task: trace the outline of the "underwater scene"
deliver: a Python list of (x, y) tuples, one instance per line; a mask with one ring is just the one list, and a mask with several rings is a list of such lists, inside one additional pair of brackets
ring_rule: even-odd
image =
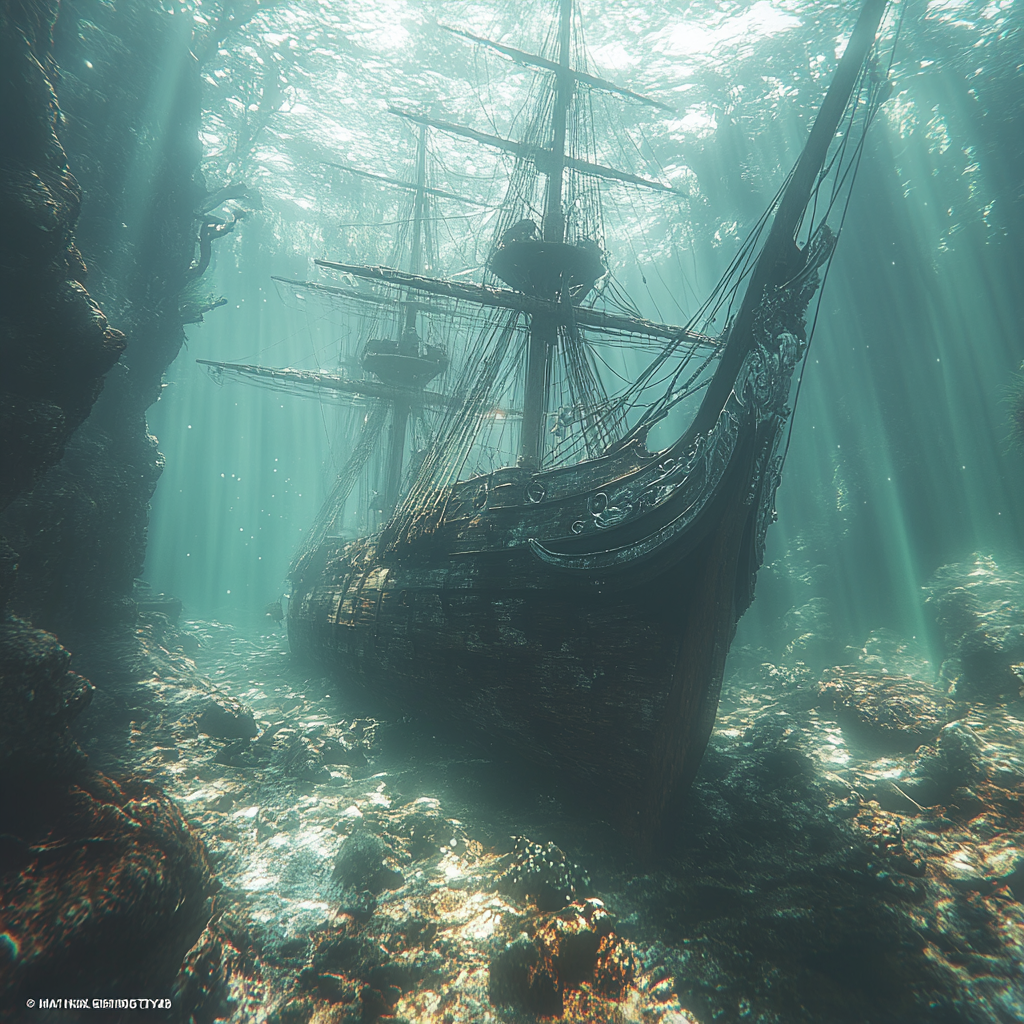
[(1024, 8), (1019, 0), (518, 0), (15, 0), (0, 5), (0, 759), (0, 1021), (30, 1024), (532, 1024), (1020, 1024), (1024, 1016)]

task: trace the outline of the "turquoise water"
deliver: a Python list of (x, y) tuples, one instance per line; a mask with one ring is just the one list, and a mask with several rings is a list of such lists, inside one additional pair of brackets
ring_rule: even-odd
[[(920, 589), (937, 567), (981, 549), (1015, 559), (1024, 537), (1024, 452), (1012, 442), (1007, 391), (1022, 361), (1021, 213), (1021, 4), (932, 3), (907, 9), (893, 70), (894, 93), (871, 130), (835, 262), (831, 268), (795, 416), (792, 441), (756, 599), (743, 624), (745, 640), (770, 635), (791, 608), (822, 598), (837, 638), (849, 643), (882, 626), (927, 639)], [(210, 188), (244, 178), (259, 201), (233, 235), (214, 244), (214, 264), (202, 285), (228, 301), (194, 327), (148, 420), (167, 461), (153, 504), (146, 573), (153, 586), (181, 597), (191, 615), (248, 620), (287, 590), (286, 570), (351, 443), (361, 412), (209, 378), (195, 358), (331, 369), (362, 325), (330, 305), (270, 281), (271, 275), (311, 278), (313, 258), (387, 264), (397, 252), (396, 222), (406, 215), (405, 195), (321, 165), (326, 158), (407, 178), (416, 142), (412, 128), (384, 113), (385, 99), (496, 132), (511, 130), (532, 78), (525, 70), (429, 29), (433, 17), (529, 49), (541, 44), (536, 10), (451, 4), (348, 4), (343, 12), (285, 4), (257, 15), (208, 66), (205, 168)], [(594, 114), (615, 127), (601, 158), (686, 186), (690, 200), (665, 202), (634, 190), (609, 188), (603, 198), (616, 275), (646, 316), (682, 323), (698, 306), (794, 161), (811, 112), (823, 94), (840, 36), (836, 5), (759, 3), (657, 9), (609, 3), (583, 5), (595, 72), (676, 106), (675, 116), (601, 97)], [(487, 216), (448, 203), (432, 237), (437, 266), (451, 273), (479, 265), (490, 237)], [(436, 154), (438, 182), (491, 203), (501, 198), (502, 161), (441, 138)], [(615, 369), (634, 373), (641, 363), (624, 354)], [(243, 116), (254, 142), (237, 146)]]

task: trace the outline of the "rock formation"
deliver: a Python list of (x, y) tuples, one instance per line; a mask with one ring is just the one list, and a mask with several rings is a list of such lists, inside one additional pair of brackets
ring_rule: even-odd
[[(39, 624), (83, 627), (116, 589), (105, 585), (100, 566), (132, 568), (115, 581), (130, 585), (143, 535), (110, 512), (121, 507), (118, 482), (147, 502), (145, 474), (121, 452), (105, 461), (95, 425), (83, 426), (126, 344), (86, 289), (87, 267), (73, 236), (84, 196), (60, 137), (66, 127), (58, 101), (60, 77), (52, 43), (59, 8), (56, 0), (27, 1), (0, 6), (0, 183), (0, 514), (0, 719), (0, 812), (4, 834), (0, 860), (0, 903), (5, 907), (5, 940), (0, 951), (0, 988), (6, 1009), (40, 993), (115, 998), (149, 985), (168, 991), (183, 957), (207, 923), (210, 874), (202, 844), (162, 793), (129, 779), (119, 784), (88, 768), (68, 724), (89, 703), (93, 687), (70, 667), (70, 655), (54, 637), (13, 612), (29, 613)], [(125, 408), (124, 367), (103, 408)], [(145, 423), (135, 411), (123, 416), (136, 430)], [(118, 561), (117, 548), (134, 552)]]

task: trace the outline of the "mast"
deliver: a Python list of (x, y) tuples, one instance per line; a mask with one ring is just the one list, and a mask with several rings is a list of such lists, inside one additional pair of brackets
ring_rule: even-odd
[[(720, 349), (721, 339), (702, 334), (683, 326), (659, 323), (639, 317), (611, 314), (584, 306), (575, 307), (562, 302), (520, 292), (483, 285), (423, 277), (416, 277), (386, 267), (354, 265), (315, 259), (316, 265), (368, 280), (381, 281), (400, 287), (452, 299), (457, 302), (469, 302), (485, 306), (515, 310), (532, 315), (546, 314), (556, 318), (560, 324), (575, 324), (604, 332), (682, 340), (703, 348)], [(276, 277), (273, 280), (347, 296), (365, 297), (357, 290), (332, 287), (315, 282), (308, 282)], [(385, 304), (396, 301), (373, 296), (372, 301)], [(416, 308), (429, 312), (432, 307), (420, 302)]]
[[(604, 270), (601, 257), (586, 247), (567, 242), (563, 194), (565, 170), (684, 196), (689, 194), (666, 184), (580, 159), (566, 152), (569, 108), (578, 82), (614, 92), (657, 106), (663, 105), (572, 68), (571, 55), (573, 0), (558, 0), (557, 61), (494, 44), (496, 49), (519, 61), (554, 73), (554, 87), (550, 134), (544, 142), (510, 140), (389, 105), (389, 112), (422, 126), (430, 127), (467, 138), (532, 161), (545, 180), (540, 238), (501, 240), (487, 263), (491, 270), (497, 254), (505, 253), (505, 269), (512, 277), (495, 270), (496, 276), (513, 286), (515, 294), (481, 285), (478, 289), (422, 276), (414, 270), (406, 275), (380, 267), (355, 267), (318, 260), (317, 264), (361, 276), (385, 279), (403, 288), (406, 315), (400, 350), (404, 356), (416, 356), (405, 343), (416, 339), (412, 294), (418, 291), (463, 298), (480, 304), (519, 309), (530, 316), (523, 375), (524, 399), (517, 465), (531, 472), (541, 469), (547, 444), (547, 406), (559, 329), (565, 324), (574, 330), (578, 323), (622, 333), (675, 338), (685, 336), (697, 344), (718, 348), (718, 340), (634, 317), (619, 317), (576, 306), (586, 287), (592, 286)], [(397, 502), (405, 437), (396, 411), (392, 432), (386, 494)], [(420, 149), (418, 184), (395, 182), (417, 192), (415, 239), (420, 240), (427, 194), (439, 194), (424, 186), (424, 149)], [(491, 45), (489, 41), (455, 30), (473, 41)]]
[(218, 374), (223, 373), (257, 381), (279, 382), (283, 385), (294, 385), (296, 390), (301, 388), (322, 397), (332, 394), (346, 396), (355, 399), (375, 398), (390, 402), (402, 401), (434, 409), (449, 409), (453, 404), (453, 400), (445, 394), (419, 388), (395, 386), (369, 379), (358, 379), (325, 372), (283, 367), (283, 368), (197, 359), (197, 364), (208, 366)]
[(564, 241), (564, 217), (562, 209), (562, 193), (565, 151), (567, 112), (573, 86), (573, 79), (569, 73), (571, 17), (573, 0), (559, 0), (560, 11), (559, 30), (559, 67), (555, 79), (555, 99), (552, 122), (551, 164), (547, 172), (547, 187), (545, 201), (543, 232), (543, 240), (560, 243)]
[[(552, 155), (545, 147), (508, 139), (451, 122), (389, 105), (388, 112), (410, 121), (436, 128), (447, 133), (475, 141), (483, 145), (527, 159), (532, 159), (542, 174), (549, 163)], [(629, 183), (653, 190), (690, 198), (690, 193), (658, 181), (629, 173), (564, 154), (562, 160), (564, 166), (601, 179)], [(428, 187), (427, 193), (445, 198), (453, 198), (461, 202), (486, 207), (490, 205)], [(414, 185), (360, 172), (361, 174), (414, 190)], [(570, 71), (570, 78), (587, 82), (576, 72)], [(347, 165), (326, 162), (331, 166), (347, 169)]]
[[(411, 275), (420, 275), (423, 269), (422, 239), (424, 223), (427, 211), (426, 168), (426, 126), (421, 124), (419, 130), (417, 153), (417, 168), (416, 191), (414, 211), (412, 246), (409, 269)], [(406, 330), (415, 332), (415, 305), (412, 305), (407, 315)]]
[[(394, 402), (385, 472), (384, 511), (388, 516), (397, 505), (400, 491), (408, 423), (412, 408), (411, 401), (399, 399)], [(416, 189), (414, 204), (413, 233), (409, 265), (410, 275), (420, 275), (423, 268), (422, 239), (428, 201), (426, 191), (426, 126), (420, 124), (417, 148)], [(416, 328), (417, 304), (410, 293), (406, 299), (404, 311), (404, 324), (398, 348), (401, 354), (416, 357), (419, 351), (419, 339)]]
[[(570, 41), (573, 0), (559, 0), (558, 67), (556, 74), (550, 153), (544, 169), (547, 176), (542, 231), (543, 241), (558, 244), (564, 243), (565, 220), (562, 205), (567, 113), (574, 83), (570, 70)], [(558, 319), (544, 315), (534, 315), (530, 327), (524, 383), (524, 408), (518, 464), (525, 469), (540, 469), (546, 438), (546, 409), (554, 349), (557, 342)]]
[[(497, 51), (512, 59), (516, 63), (527, 66), (539, 67), (545, 70), (558, 72), (560, 67), (559, 63), (485, 38), (466, 31), (439, 24), (441, 29)], [(673, 114), (678, 114), (676, 108), (626, 89), (611, 82), (580, 71), (573, 68), (570, 72), (576, 82), (619, 95)]]

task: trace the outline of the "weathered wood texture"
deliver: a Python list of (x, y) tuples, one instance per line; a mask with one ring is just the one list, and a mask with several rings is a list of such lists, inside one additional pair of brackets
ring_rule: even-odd
[[(643, 563), (581, 576), (543, 562), (524, 546), (453, 554), (443, 527), (435, 537), (416, 546), (418, 558), (378, 560), (371, 545), (336, 549), (293, 598), (288, 621), (292, 645), (334, 670), (346, 685), (355, 685), (386, 705), (456, 724), (481, 743), (495, 743), (526, 761), (552, 771), (647, 848), (655, 842), (675, 796), (692, 782), (713, 725), (724, 662), (737, 617), (736, 595), (744, 582), (752, 507), (741, 500), (752, 480), (753, 431), (748, 431), (729, 462), (728, 480), (685, 534)], [(489, 508), (476, 518), (487, 521)]]

